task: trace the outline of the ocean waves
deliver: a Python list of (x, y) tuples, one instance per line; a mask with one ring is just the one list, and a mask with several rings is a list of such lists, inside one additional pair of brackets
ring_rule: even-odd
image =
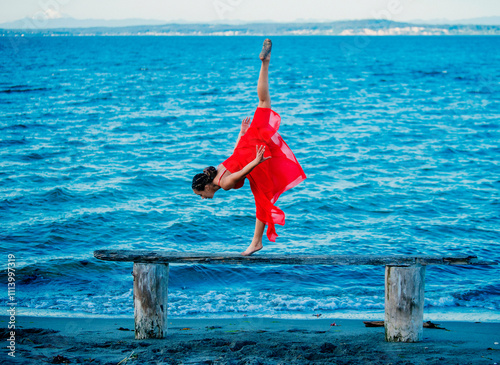
[[(242, 252), (249, 243), (255, 225), (255, 208), (248, 182), (241, 190), (217, 193), (214, 200), (202, 201), (191, 192), (191, 177), (208, 165), (216, 166), (231, 154), (243, 117), (252, 116), (257, 104), (256, 84), (260, 61), (247, 55), (253, 49), (260, 49), (261, 39), (253, 37), (226, 38), (222, 48), (218, 38), (143, 37), (138, 39), (103, 37), (70, 39), (28, 38), (15, 63), (6, 58), (0, 73), (0, 230), (0, 252), (17, 254), (22, 285), (20, 310), (130, 316), (132, 309), (130, 265), (96, 261), (92, 251), (107, 248), (218, 252)], [(498, 56), (490, 52), (499, 41), (490, 37), (377, 38), (356, 54), (344, 55), (337, 37), (277, 37), (270, 73), (270, 84), (273, 107), (282, 117), (280, 132), (305, 170), (308, 180), (281, 196), (277, 205), (286, 212), (286, 226), (279, 226), (277, 243), (264, 242), (265, 252), (292, 254), (397, 254), (476, 255), (483, 259), (499, 261), (500, 148), (498, 69)], [(383, 307), (383, 270), (376, 268), (267, 267), (263, 269), (198, 266), (171, 266), (170, 312), (175, 316), (296, 315), (306, 317), (317, 311), (334, 316), (379, 313)], [(426, 311), (452, 310), (455, 316), (476, 310), (490, 320), (499, 320), (497, 268), (429, 267), (426, 285)], [(474, 52), (463, 53), (464, 43)]]

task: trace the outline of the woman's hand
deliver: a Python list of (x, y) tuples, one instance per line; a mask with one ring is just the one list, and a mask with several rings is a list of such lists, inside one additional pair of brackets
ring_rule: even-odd
[(242, 121), (240, 135), (243, 136), (245, 134), (249, 127), (251, 122), (251, 118), (249, 116)]
[(273, 156), (265, 157), (264, 156), (265, 150), (265, 146), (263, 145), (259, 146), (256, 146), (256, 157), (253, 162), (255, 163), (255, 166), (271, 158)]
[(256, 155), (255, 159), (250, 162), (242, 169), (236, 172), (232, 173), (228, 176), (221, 180), (221, 186), (224, 190), (228, 190), (234, 188), (238, 181), (246, 177), (256, 166), (265, 161), (271, 158), (271, 156), (267, 157), (264, 157), (265, 149), (265, 144), (260, 146), (256, 146)]

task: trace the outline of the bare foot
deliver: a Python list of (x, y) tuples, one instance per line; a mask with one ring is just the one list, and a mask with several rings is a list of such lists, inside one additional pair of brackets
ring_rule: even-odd
[(270, 59), (272, 44), (271, 40), (267, 38), (265, 41), (264, 41), (262, 50), (259, 56), (260, 60), (265, 61), (269, 61)]
[(243, 252), (240, 254), (244, 256), (249, 256), (263, 248), (262, 242), (256, 243), (252, 242), (248, 248)]

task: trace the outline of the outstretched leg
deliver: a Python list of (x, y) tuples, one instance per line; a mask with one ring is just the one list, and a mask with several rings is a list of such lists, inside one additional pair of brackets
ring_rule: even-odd
[[(271, 102), (268, 83), (268, 71), (270, 60), (272, 45), (271, 39), (265, 39), (262, 50), (259, 56), (262, 62), (259, 77), (257, 89), (259, 99), (259, 103), (258, 107), (267, 108), (271, 108)], [(263, 247), (262, 241), (265, 228), (265, 224), (256, 217), (256, 220), (254, 236), (250, 245), (241, 255), (248, 256), (262, 249)]]
[(271, 55), (272, 43), (270, 39), (265, 39), (262, 50), (259, 57), (262, 62), (259, 77), (257, 89), (259, 100), (259, 107), (266, 108), (271, 108), (271, 101), (269, 92), (268, 79), (268, 71), (270, 60)]
[(265, 227), (265, 223), (264, 223), (258, 219), (256, 219), (255, 231), (254, 236), (252, 242), (249, 246), (241, 255), (248, 256), (258, 251), (263, 248), (262, 240)]

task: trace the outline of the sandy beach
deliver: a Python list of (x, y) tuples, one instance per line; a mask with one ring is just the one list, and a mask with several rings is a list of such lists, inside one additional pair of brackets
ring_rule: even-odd
[[(448, 322), (439, 323), (444, 329), (424, 329), (424, 340), (419, 343), (385, 343), (383, 328), (366, 328), (362, 320), (312, 318), (307, 320), (290, 320), (266, 318), (210, 319), (170, 319), (167, 338), (160, 340), (134, 340), (134, 319), (70, 318), (50, 318), (19, 316), (17, 320), (15, 358), (7, 355), (9, 351), (4, 345), (0, 357), (0, 363), (25, 364), (62, 363), (122, 364), (354, 364), (498, 364), (500, 360), (500, 323)], [(2, 324), (2, 337), (5, 343), (8, 337), (7, 326), (7, 317), (0, 317)]]

